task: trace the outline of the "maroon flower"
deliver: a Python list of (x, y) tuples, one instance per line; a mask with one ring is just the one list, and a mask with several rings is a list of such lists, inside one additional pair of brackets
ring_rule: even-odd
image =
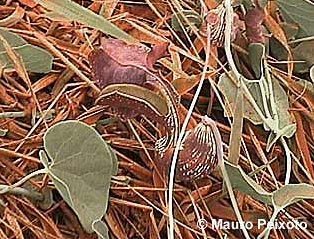
[[(195, 180), (207, 176), (217, 167), (218, 163), (218, 158), (219, 142), (217, 142), (217, 138), (215, 135), (213, 127), (213, 122), (208, 116), (204, 116), (201, 121), (193, 130), (187, 131), (182, 143), (178, 158), (176, 176), (176, 181), (186, 181)], [(169, 168), (173, 153), (173, 149), (169, 149), (159, 160), (158, 165), (162, 171), (167, 172)]]
[(168, 82), (161, 83), (153, 74), (155, 71), (153, 67), (156, 61), (165, 55), (168, 47), (168, 43), (162, 43), (153, 47), (150, 52), (138, 45), (129, 45), (120, 40), (101, 38), (101, 47), (90, 54), (89, 58), (91, 66), (93, 77), (97, 84), (102, 89), (96, 103), (107, 106), (113, 109), (114, 113), (123, 119), (130, 119), (142, 115), (160, 125), (162, 137), (156, 143), (156, 150), (160, 152), (164, 151), (172, 144), (175, 133), (177, 121), (176, 110), (175, 110), (177, 102), (173, 103), (172, 97), (176, 98), (176, 92), (173, 92), (172, 85)]
[(249, 42), (250, 43), (260, 43), (264, 44), (265, 42), (265, 38), (263, 32), (264, 26), (263, 28), (263, 23), (265, 18), (265, 14), (264, 9), (259, 7), (255, 7), (247, 11), (247, 14), (245, 15), (246, 35)]
[(179, 160), (176, 175), (176, 179), (179, 181), (185, 181), (200, 178), (209, 175), (216, 167), (218, 163), (217, 156), (217, 144), (215, 136), (211, 125), (209, 122), (210, 119), (206, 116), (204, 116), (201, 121), (192, 131), (188, 131), (183, 141), (182, 145), (182, 149), (179, 154)]
[(99, 87), (103, 88), (110, 84), (125, 83), (129, 83), (143, 86), (149, 75), (146, 71), (154, 71), (153, 64), (159, 59), (165, 55), (168, 45), (167, 43), (163, 43), (154, 47), (150, 52), (138, 45), (129, 45), (118, 39), (111, 39), (101, 38), (101, 47), (91, 52), (89, 59), (91, 66), (93, 77)]
[[(205, 34), (206, 37), (209, 33), (209, 36), (212, 44), (218, 46), (216, 47), (220, 47), (224, 45), (225, 34), (226, 22), (226, 9), (224, 5), (220, 4), (215, 8), (210, 10), (207, 15), (205, 20), (206, 20), (204, 25), (202, 27), (206, 33)], [(238, 33), (243, 30), (244, 26), (244, 23), (240, 20), (238, 15), (236, 14), (238, 13), (233, 13), (233, 22), (231, 36), (231, 41), (235, 40)], [(207, 26), (206, 24), (208, 24), (210, 28), (210, 33), (206, 32)]]

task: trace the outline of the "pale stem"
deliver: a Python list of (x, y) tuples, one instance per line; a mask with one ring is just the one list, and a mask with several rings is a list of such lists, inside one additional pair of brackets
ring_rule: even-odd
[(292, 162), (291, 153), (289, 148), (284, 138), (282, 137), (280, 138), (282, 145), (283, 145), (286, 157), (286, 170), (285, 181), (285, 185), (289, 184), (292, 168)]
[(43, 194), (40, 193), (35, 191), (29, 190), (25, 188), (19, 187), (11, 188), (7, 191), (9, 185), (0, 185), (0, 192), (4, 190), (5, 190), (7, 194), (9, 194), (21, 196), (28, 197), (26, 198), (32, 199), (36, 201), (42, 201), (44, 198)]
[(4, 113), (0, 113), (0, 119), (13, 118), (17, 118), (26, 116), (25, 115), (25, 113), (23, 112), (2, 112)]
[[(238, 71), (234, 62), (231, 51), (231, 38), (233, 22), (233, 9), (231, 5), (231, 0), (225, 0), (224, 5), (225, 3), (226, 11), (226, 20), (225, 37), (225, 41), (224, 43), (226, 55), (228, 63), (234, 74), (236, 78), (236, 82), (238, 88), (245, 84), (241, 81), (241, 75)], [(226, 185), (230, 198), (233, 208), (238, 220), (240, 223), (240, 225), (245, 225), (242, 216), (238, 207), (237, 203), (231, 184), (229, 177), (225, 168), (223, 159), (223, 155), (220, 155), (220, 160), (218, 157), (218, 161), (220, 161), (220, 166)], [(220, 146), (221, 153), (218, 153), (217, 157), (218, 155), (223, 153), (221, 139), (219, 132), (215, 132), (219, 130), (214, 126), (214, 131), (216, 135), (215, 136), (220, 138)], [(241, 229), (246, 239), (250, 239), (249, 233), (248, 232), (244, 226), (241, 226)], [(220, 152), (219, 149), (217, 150)]]
[[(174, 239), (174, 227), (173, 206), (173, 191), (174, 187), (175, 171), (177, 161), (181, 142), (185, 134), (185, 131), (187, 127), (189, 120), (190, 119), (202, 88), (204, 82), (209, 61), (210, 51), (209, 53), (210, 47), (210, 41), (209, 36), (207, 40), (206, 54), (206, 58), (204, 67), (200, 81), (190, 106), (187, 114), (184, 120), (176, 145), (173, 155), (173, 156), (170, 169), (169, 182), (168, 206), (169, 223), (168, 234), (168, 238), (170, 239)], [(207, 30), (209, 31), (209, 26)]]
[[(0, 192), (0, 194), (4, 194), (7, 193), (13, 189), (17, 187), (19, 187), (25, 183), (25, 182), (38, 175), (47, 173), (47, 169), (46, 168), (42, 168), (44, 169), (37, 170), (27, 175), (17, 182), (12, 185), (6, 185)], [(3, 186), (5, 186), (4, 184)]]

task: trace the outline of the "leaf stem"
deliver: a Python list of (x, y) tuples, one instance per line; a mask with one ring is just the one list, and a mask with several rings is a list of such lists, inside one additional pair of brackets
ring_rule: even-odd
[(4, 113), (0, 113), (0, 119), (13, 118), (17, 118), (26, 116), (25, 115), (25, 113), (23, 112), (2, 112)]
[[(224, 44), (227, 60), (229, 65), (233, 72), (235, 76), (237, 81), (236, 83), (238, 88), (245, 85), (242, 80), (242, 77), (237, 68), (234, 62), (231, 52), (231, 38), (233, 22), (233, 9), (231, 5), (231, 0), (225, 0), (226, 16), (225, 40)], [(218, 151), (217, 155), (220, 168), (228, 191), (233, 208), (236, 215), (241, 225), (245, 225), (242, 216), (238, 207), (237, 203), (231, 184), (227, 171), (226, 171), (223, 159), (223, 151), (221, 137), (217, 128), (214, 123), (213, 132), (214, 132), (217, 144), (220, 149), (216, 150)], [(241, 226), (241, 229), (246, 239), (250, 239), (249, 233), (244, 226)], [(248, 91), (246, 87), (244, 88)]]
[(286, 170), (285, 181), (285, 185), (289, 184), (292, 168), (292, 163), (291, 152), (284, 138), (282, 137), (281, 136), (280, 140), (283, 146), (285, 152), (286, 158)]
[(25, 182), (38, 175), (47, 173), (47, 169), (45, 168), (44, 168), (35, 171), (27, 175), (17, 182), (12, 185), (2, 185), (6, 187), (4, 187), (0, 190), (0, 194), (3, 194), (8, 193), (8, 192), (13, 190), (14, 188), (19, 187), (25, 183)]
[(18, 195), (28, 197), (26, 198), (32, 199), (36, 201), (42, 201), (44, 198), (43, 194), (40, 193), (35, 191), (26, 189), (21, 187), (9, 188), (9, 191), (8, 189), (8, 185), (0, 185), (0, 191), (4, 190), (8, 191), (6, 193), (14, 195)]

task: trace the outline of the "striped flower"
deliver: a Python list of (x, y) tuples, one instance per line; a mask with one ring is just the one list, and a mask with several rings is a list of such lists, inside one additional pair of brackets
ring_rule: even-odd
[(179, 181), (186, 181), (203, 177), (209, 175), (216, 167), (218, 163), (217, 156), (217, 144), (214, 133), (212, 127), (210, 123), (211, 118), (204, 116), (199, 124), (192, 130), (187, 132), (185, 137), (182, 143), (182, 148), (179, 154), (179, 160), (176, 175), (176, 179)]

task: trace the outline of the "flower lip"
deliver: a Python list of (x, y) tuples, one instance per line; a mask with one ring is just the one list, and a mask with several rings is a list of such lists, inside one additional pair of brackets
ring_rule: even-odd
[(178, 169), (176, 176), (176, 181), (186, 181), (193, 180), (207, 176), (218, 166), (217, 149), (218, 151), (216, 139), (212, 126), (215, 122), (210, 118), (208, 116), (204, 116), (199, 124), (192, 130), (187, 132), (182, 143), (182, 147), (179, 154)]

